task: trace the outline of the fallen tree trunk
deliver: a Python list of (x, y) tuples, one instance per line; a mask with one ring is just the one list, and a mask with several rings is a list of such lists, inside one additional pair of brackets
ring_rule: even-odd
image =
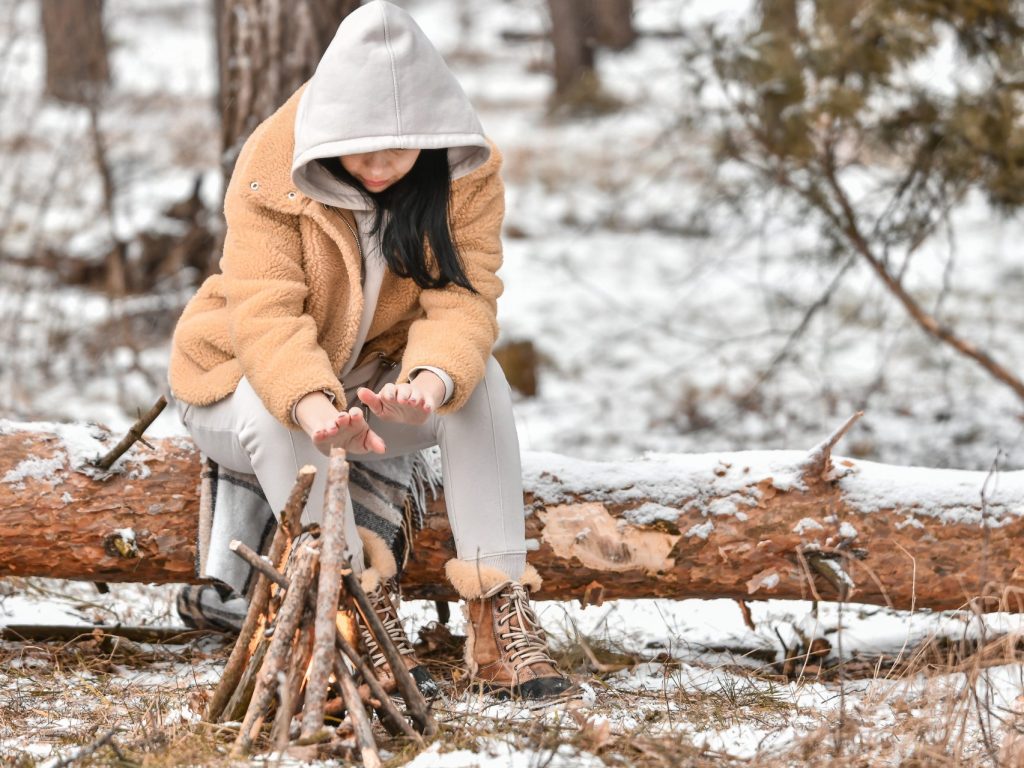
[[(810, 452), (778, 451), (663, 456), (613, 464), (579, 461), (552, 454), (527, 454), (524, 458), (530, 560), (546, 580), (539, 599), (578, 599), (595, 604), (609, 598), (690, 597), (844, 599), (903, 608), (952, 609), (984, 595), (982, 609), (1019, 609), (1014, 596), (1024, 593), (1024, 471), (997, 474), (891, 466), (831, 457), (831, 449), (851, 422)], [(109, 474), (87, 466), (113, 437), (93, 426), (0, 423), (0, 576), (40, 576), (101, 581), (194, 582), (198, 495), (198, 454), (187, 439), (154, 440), (152, 449), (136, 444)], [(406, 596), (454, 600), (454, 593), (438, 576), (455, 552), (442, 498), (432, 504), (402, 583)]]

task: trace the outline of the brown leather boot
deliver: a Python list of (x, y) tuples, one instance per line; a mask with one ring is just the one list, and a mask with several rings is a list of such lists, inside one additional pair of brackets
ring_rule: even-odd
[[(397, 612), (397, 595), (392, 595), (388, 587), (398, 571), (391, 549), (377, 534), (360, 526), (358, 530), (363, 544), (364, 556), (367, 566), (360, 576), (360, 583), (389, 636), (401, 655), (423, 695), (429, 699), (439, 696), (441, 692), (426, 667), (416, 658), (414, 650), (403, 628)], [(364, 652), (369, 656), (378, 678), (387, 689), (393, 686), (393, 675), (385, 655), (369, 630), (364, 617), (360, 613), (359, 630)]]
[(515, 581), (498, 569), (471, 562), (452, 559), (446, 565), (446, 572), (450, 581), (466, 602), (464, 610), (467, 620), (466, 662), (474, 684), (485, 690), (499, 695), (534, 699), (545, 698), (561, 694), (571, 687), (571, 682), (561, 674), (548, 653), (546, 637), (530, 604), (530, 590), (540, 590), (541, 580), (535, 569), (528, 565), (520, 581)]

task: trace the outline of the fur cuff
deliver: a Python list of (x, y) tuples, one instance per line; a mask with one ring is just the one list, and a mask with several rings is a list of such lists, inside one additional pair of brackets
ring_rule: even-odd
[(382, 581), (386, 582), (397, 575), (397, 565), (392, 552), (384, 540), (377, 533), (362, 527), (357, 527), (358, 532), (363, 545), (364, 559), (367, 566), (360, 575), (360, 582), (365, 592), (374, 592)]
[[(448, 579), (462, 598), (469, 600), (483, 598), (494, 590), (514, 580), (502, 570), (473, 561), (450, 559), (444, 567)], [(527, 564), (520, 581), (532, 592), (539, 591), (543, 582), (533, 566)]]

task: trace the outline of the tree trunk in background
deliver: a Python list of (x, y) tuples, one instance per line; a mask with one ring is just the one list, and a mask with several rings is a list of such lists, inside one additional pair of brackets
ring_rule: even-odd
[(595, 62), (595, 39), (592, 9), (590, 0), (549, 0), (551, 23), (551, 36), (554, 52), (555, 98), (560, 101), (573, 100), (581, 89), (589, 88), (591, 83), (596, 81)]
[(46, 95), (67, 102), (83, 104), (94, 103), (103, 89), (109, 84), (110, 76), (107, 47), (103, 24), (103, 0), (42, 0), (40, 7), (41, 24), (46, 55)]
[[(655, 456), (645, 460), (610, 463), (587, 462), (551, 454), (524, 454), (526, 529), (533, 546), (529, 558), (545, 580), (539, 599), (579, 599), (596, 604), (605, 598), (693, 597), (843, 599), (904, 609), (954, 609), (983, 594), (978, 608), (1023, 610), (1024, 581), (1024, 470), (998, 474), (882, 465), (830, 456), (841, 430), (811, 451), (774, 451)], [(0, 575), (64, 577), (90, 580), (175, 582), (193, 580), (198, 523), (199, 455), (188, 439), (153, 440), (152, 450), (138, 443), (117, 463), (118, 474), (97, 481), (70, 465), (102, 453), (118, 436), (98, 434), (95, 426), (2, 423), (0, 437)], [(455, 552), (443, 499), (432, 501), (402, 582), (407, 597), (454, 599), (443, 574), (443, 565)]]
[(360, 0), (295, 0), (291, 2), (264, 0), (215, 0), (219, 74), (218, 108), (222, 118), (222, 165), (225, 179), (229, 178), (239, 151), (253, 129), (276, 110), (304, 82), (311, 76), (342, 20), (360, 4)]
[(592, 0), (593, 4), (596, 36), (597, 41), (600, 46), (616, 51), (621, 51), (631, 46), (635, 41), (637, 36), (633, 23), (633, 0)]

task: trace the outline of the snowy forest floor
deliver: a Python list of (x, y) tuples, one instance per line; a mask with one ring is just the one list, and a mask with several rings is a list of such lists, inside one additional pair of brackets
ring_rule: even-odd
[[(510, 0), (473, 8), (460, 25), (456, 0), (404, 2), (445, 54), (505, 155), (508, 202), (504, 296), (499, 307), (503, 339), (531, 339), (541, 355), (539, 394), (516, 404), (522, 447), (606, 460), (656, 451), (691, 452), (810, 447), (857, 409), (867, 413), (838, 452), (887, 463), (988, 470), (1024, 467), (1020, 402), (974, 367), (924, 336), (865, 268), (849, 269), (805, 328), (800, 324), (843, 266), (781, 198), (757, 197), (738, 210), (717, 193), (710, 132), (700, 130), (701, 104), (686, 97), (679, 39), (645, 36), (631, 52), (601, 56), (601, 81), (623, 108), (606, 116), (566, 120), (547, 117), (546, 45), (502, 42), (502, 30), (539, 31), (545, 23), (542, 0)], [(582, 701), (536, 710), (457, 693), (438, 711), (443, 735), (419, 757), (391, 745), (390, 766), (771, 765), (1011, 765), (1024, 707), (1015, 616), (986, 617), (777, 601), (752, 603), (752, 630), (733, 601), (624, 601), (581, 609), (573, 603), (542, 603), (541, 612), (568, 669), (589, 688)], [(120, 430), (162, 390), (170, 329), (193, 287), (191, 274), (172, 275), (149, 294), (114, 301), (22, 264), (48, 248), (93, 259), (110, 239), (82, 113), (40, 101), (41, 51), (33, 2), (14, 2), (0, 22), (0, 151), (5, 159), (0, 181), (0, 417), (101, 421)], [(233, 734), (197, 716), (229, 647), (216, 637), (160, 647), (87, 637), (75, 642), (0, 642), (0, 765), (51, 765), (116, 728), (123, 763), (109, 746), (95, 753), (96, 764), (210, 764), (222, 758)], [(116, 92), (101, 118), (115, 172), (117, 236), (172, 226), (158, 211), (187, 196), (197, 176), (212, 208), (219, 197), (212, 27), (201, 0), (108, 0)], [(972, 199), (952, 214), (954, 236), (924, 246), (906, 271), (905, 284), (943, 318), (1019, 370), (1024, 354), (1024, 272), (1018, 252), (1024, 229)], [(0, 623), (175, 625), (172, 587), (118, 586), (102, 596), (91, 585), (11, 579), (0, 582)], [(715, 14), (730, 24), (747, 19), (746, 2), (637, 0), (637, 24), (642, 31), (690, 26)], [(786, 647), (822, 635), (832, 644), (823, 668), (782, 669)], [(434, 618), (431, 605), (409, 602), (402, 611), (413, 638)], [(456, 640), (431, 653), (441, 679), (452, 680), (459, 653)], [(154, 435), (181, 433), (167, 413), (151, 428)]]

